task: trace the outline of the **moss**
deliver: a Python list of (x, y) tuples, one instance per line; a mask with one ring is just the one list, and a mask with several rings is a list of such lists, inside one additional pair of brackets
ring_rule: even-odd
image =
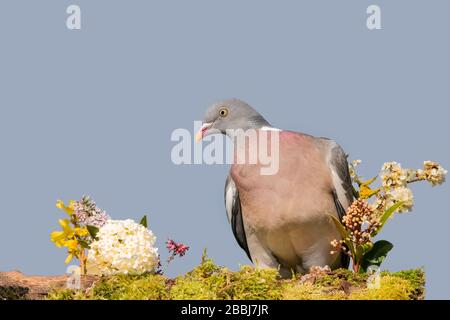
[(345, 292), (336, 288), (327, 288), (313, 284), (307, 283), (303, 284), (299, 282), (295, 283), (291, 283), (284, 286), (282, 298), (284, 300), (341, 300), (346, 299), (347, 296)]
[(173, 286), (171, 290), (170, 296), (172, 300), (192, 300), (190, 299), (199, 300), (218, 300), (217, 295), (207, 284), (200, 281), (194, 281), (190, 280), (186, 281), (185, 279), (176, 279), (176, 285)]
[(84, 300), (88, 299), (85, 293), (81, 291), (75, 290), (65, 289), (61, 289), (49, 293), (46, 298), (46, 300)]
[(199, 266), (185, 276), (176, 277), (174, 284), (171, 289), (170, 295), (172, 299), (180, 300), (187, 299), (249, 299), (253, 300), (268, 299), (279, 299), (281, 296), (281, 282), (277, 280), (278, 274), (276, 270), (268, 270), (256, 269), (249, 266), (244, 266), (237, 272), (232, 272), (225, 268), (217, 267), (211, 259), (205, 258)]
[(410, 282), (413, 286), (413, 290), (410, 294), (410, 299), (419, 300), (424, 299), (425, 295), (425, 271), (422, 268), (418, 269), (406, 270), (393, 273), (390, 275), (401, 278)]
[[(411, 282), (416, 286), (424, 286), (425, 284), (425, 274), (423, 269), (414, 269), (410, 270), (406, 270), (392, 273), (390, 273), (390, 275), (402, 278)], [(389, 275), (389, 272), (384, 271), (386, 272), (382, 272), (382, 275)]]
[(403, 279), (397, 276), (387, 275), (383, 275), (380, 280), (380, 284), (379, 288), (373, 289), (364, 288), (356, 291), (349, 295), (349, 299), (354, 300), (407, 300), (414, 299), (414, 293), (416, 288), (413, 283), (405, 279)]
[(211, 259), (206, 257), (206, 254), (203, 255), (201, 264), (188, 273), (184, 276), (180, 276), (175, 279), (170, 291), (170, 298), (176, 300), (184, 300), (188, 299), (205, 300), (209, 299), (214, 300), (223, 298), (222, 295), (221, 289), (226, 286), (229, 273), (230, 273), (227, 269), (216, 266)]
[(355, 274), (349, 270), (339, 269), (327, 274), (316, 275), (304, 283), (297, 277), (285, 280), (280, 279), (276, 270), (255, 268), (248, 266), (242, 266), (239, 271), (233, 272), (225, 268), (215, 265), (213, 261), (204, 255), (199, 266), (186, 274), (173, 279), (168, 279), (163, 276), (149, 274), (138, 276), (116, 276), (100, 278), (90, 289), (83, 291), (59, 290), (48, 295), (48, 299), (64, 300), (81, 299), (165, 299), (182, 300), (186, 299), (201, 300), (206, 299), (219, 300), (223, 299), (232, 300), (238, 300), (245, 299), (249, 300), (272, 299), (296, 300), (377, 299), (424, 299), (424, 273), (422, 269), (404, 271), (392, 273), (382, 271), (379, 289), (368, 289), (366, 284), (367, 275)]
[(346, 281), (353, 285), (359, 285), (367, 281), (367, 274), (359, 274), (355, 273), (350, 270), (346, 269), (336, 269), (332, 273), (324, 275), (320, 277), (315, 281), (315, 285), (326, 287), (339, 287), (342, 285), (342, 281)]
[(277, 270), (271, 269), (258, 269), (248, 266), (242, 266), (239, 272), (232, 274), (230, 283), (226, 291), (228, 299), (235, 299), (256, 300), (269, 299), (273, 300), (280, 299), (282, 296), (283, 282), (278, 280), (278, 274)]
[(138, 276), (127, 275), (120, 275), (102, 278), (91, 288), (85, 291), (69, 290), (66, 289), (52, 292), (48, 295), (47, 299), (56, 300), (83, 300), (87, 299), (91, 300), (151, 300), (168, 299), (168, 290), (166, 284), (166, 280), (163, 276), (148, 274)]
[(311, 283), (311, 281), (304, 283), (298, 280), (294, 280), (286, 282), (283, 292), (283, 299), (290, 300), (341, 300), (348, 299), (350, 291), (354, 290), (365, 285), (367, 279), (367, 275), (356, 274), (349, 270), (345, 269), (337, 269), (330, 273), (317, 275)]

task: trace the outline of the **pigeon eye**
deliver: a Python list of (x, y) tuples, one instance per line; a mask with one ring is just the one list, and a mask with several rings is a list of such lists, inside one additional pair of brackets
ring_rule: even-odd
[(225, 108), (221, 108), (219, 111), (219, 115), (222, 117), (226, 117), (228, 115), (229, 111), (228, 109), (224, 107)]

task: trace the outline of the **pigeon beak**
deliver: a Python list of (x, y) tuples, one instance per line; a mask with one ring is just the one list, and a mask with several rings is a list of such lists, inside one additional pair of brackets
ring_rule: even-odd
[(203, 139), (207, 130), (212, 126), (212, 123), (203, 123), (202, 127), (200, 129), (196, 135), (195, 137), (195, 141), (198, 142)]

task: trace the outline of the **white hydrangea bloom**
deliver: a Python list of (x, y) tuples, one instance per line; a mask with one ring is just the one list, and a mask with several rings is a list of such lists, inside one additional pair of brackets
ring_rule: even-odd
[(108, 220), (105, 225), (100, 228), (97, 234), (98, 239), (91, 244), (89, 251), (88, 258), (91, 263), (95, 264), (101, 273), (105, 275), (122, 274), (140, 274), (148, 272), (154, 272), (158, 265), (159, 258), (157, 248), (154, 247), (156, 238), (150, 230), (128, 218), (127, 220)]

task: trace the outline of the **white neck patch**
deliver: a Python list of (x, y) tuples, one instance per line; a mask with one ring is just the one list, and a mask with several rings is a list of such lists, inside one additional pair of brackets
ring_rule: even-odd
[(260, 130), (265, 131), (282, 131), (282, 130), (277, 128), (265, 126), (264, 126), (260, 128)]

